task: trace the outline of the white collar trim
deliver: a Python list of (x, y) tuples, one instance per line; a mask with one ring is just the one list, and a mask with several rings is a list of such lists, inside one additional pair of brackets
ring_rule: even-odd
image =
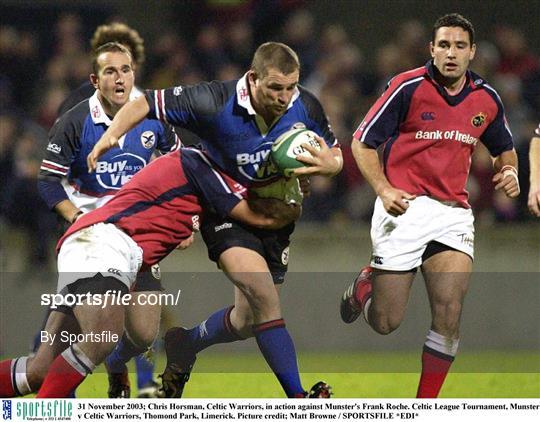
[[(237, 99), (238, 104), (246, 109), (250, 115), (255, 115), (257, 114), (253, 107), (251, 103), (249, 92), (249, 88), (247, 80), (247, 71), (238, 81), (236, 85)], [(298, 87), (296, 87), (291, 100), (288, 106), (288, 110), (292, 107), (295, 100), (299, 97), (300, 93)]]
[[(89, 99), (89, 104), (90, 114), (94, 124), (105, 124), (106, 126), (110, 126), (111, 120), (106, 114), (101, 103), (98, 98), (97, 89)], [(130, 101), (139, 97), (143, 94), (137, 87), (133, 87), (129, 97)]]

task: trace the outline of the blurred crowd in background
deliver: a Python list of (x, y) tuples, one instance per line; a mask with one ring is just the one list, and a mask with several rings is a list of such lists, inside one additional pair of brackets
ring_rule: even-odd
[[(301, 83), (320, 99), (343, 149), (345, 160), (343, 172), (334, 179), (313, 178), (311, 197), (306, 201), (303, 220), (337, 224), (370, 220), (374, 195), (359, 173), (349, 149), (352, 133), (392, 76), (402, 71), (423, 65), (430, 59), (428, 45), (432, 29), (415, 20), (404, 21), (399, 27), (392, 28), (394, 40), (367, 52), (351, 38), (346, 29), (337, 22), (318, 22), (302, 1), (285, 1), (279, 10), (264, 10), (265, 2), (260, 2), (257, 10), (250, 9), (248, 1), (234, 9), (206, 11), (205, 16), (193, 16), (192, 31), (187, 34), (173, 28), (162, 27), (145, 42), (145, 62), (136, 75), (136, 85), (145, 88), (161, 88), (215, 79), (226, 80), (238, 78), (249, 68), (251, 56), (259, 43), (268, 40), (283, 41), (298, 52), (301, 62)], [(57, 235), (58, 221), (40, 200), (36, 187), (36, 178), (47, 142), (47, 133), (56, 119), (58, 108), (66, 96), (88, 78), (91, 68), (89, 39), (95, 27), (84, 13), (60, 13), (49, 23), (47, 40), (30, 28), (5, 20), (0, 25), (0, 213), (2, 223), (28, 231), (32, 239), (29, 243), (32, 265), (45, 264), (50, 254), (50, 242)], [(502, 97), (520, 161), (521, 198), (514, 202), (493, 191), (491, 159), (485, 148), (479, 144), (474, 159), (468, 188), (478, 225), (490, 225), (502, 222), (527, 220), (526, 201), (528, 186), (528, 144), (540, 117), (540, 61), (528, 46), (526, 37), (518, 28), (498, 26), (489, 33), (477, 33), (477, 54), (471, 68), (491, 83)], [(110, 14), (100, 22), (123, 21), (120, 17)], [(185, 142), (191, 142), (189, 134), (181, 133)], [(136, 29), (136, 23), (124, 22)]]

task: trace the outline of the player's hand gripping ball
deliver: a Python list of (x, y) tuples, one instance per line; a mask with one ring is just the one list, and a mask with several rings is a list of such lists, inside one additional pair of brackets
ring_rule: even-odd
[(307, 165), (295, 159), (302, 155), (307, 156), (312, 155), (302, 147), (302, 144), (308, 144), (320, 151), (321, 147), (315, 137), (317, 136), (314, 132), (307, 129), (293, 129), (284, 133), (276, 139), (272, 146), (271, 154), (271, 158), (274, 164), (281, 173), (286, 177), (290, 177), (293, 170)]

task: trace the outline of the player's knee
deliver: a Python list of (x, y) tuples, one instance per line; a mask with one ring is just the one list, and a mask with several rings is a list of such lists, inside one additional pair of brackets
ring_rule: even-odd
[(369, 319), (371, 327), (378, 333), (382, 335), (387, 335), (391, 333), (397, 329), (400, 325), (402, 321), (402, 318), (397, 317), (373, 310), (369, 315)]
[(433, 306), (433, 326), (438, 333), (449, 336), (456, 334), (459, 329), (459, 324), (462, 308), (462, 304), (458, 301), (449, 301), (451, 302), (438, 303)]
[(159, 325), (155, 326), (143, 327), (139, 326), (136, 331), (129, 331), (128, 333), (131, 340), (138, 347), (146, 349), (151, 348), (157, 336), (159, 329)]

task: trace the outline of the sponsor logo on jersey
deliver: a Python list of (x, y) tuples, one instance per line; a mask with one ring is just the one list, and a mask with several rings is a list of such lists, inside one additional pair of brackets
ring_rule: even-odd
[(306, 125), (302, 122), (296, 122), (291, 126), (291, 130), (298, 129), (305, 129), (306, 127)]
[(239, 92), (240, 100), (241, 101), (246, 101), (248, 99), (249, 95), (247, 90), (244, 86), (243, 88), (241, 88)]
[(283, 251), (281, 255), (281, 261), (283, 265), (287, 265), (289, 260), (289, 247), (287, 246)]
[(183, 89), (183, 86), (178, 86), (174, 87), (173, 91), (173, 95), (178, 96), (182, 93)]
[(476, 86), (480, 85), (484, 82), (483, 79), (477, 79), (472, 83)]
[(445, 131), (439, 130), (433, 131), (417, 131), (415, 135), (415, 140), (429, 140), (433, 141), (448, 140), (452, 140), (472, 145), (476, 145), (478, 139), (471, 135), (467, 133), (460, 132), (459, 130), (449, 130)]
[(488, 116), (484, 113), (480, 112), (471, 119), (471, 124), (475, 127), (479, 127), (483, 125), (487, 117)]
[(266, 142), (258, 146), (258, 150), (251, 153), (242, 153), (236, 155), (236, 162), (240, 173), (248, 179), (258, 181), (265, 181), (274, 178), (278, 173), (278, 171), (270, 159), (271, 147), (273, 143), (273, 139), (272, 141)]
[(198, 215), (194, 215), (193, 217), (192, 215), (192, 229), (195, 231), (199, 231), (200, 229), (200, 220)]
[(142, 144), (146, 149), (150, 149), (154, 146), (155, 142), (155, 136), (153, 132), (151, 131), (146, 131), (144, 132), (143, 132), (140, 139)]
[(151, 268), (151, 273), (154, 279), (159, 280), (161, 280), (161, 273), (159, 264), (154, 264)]
[(232, 228), (232, 224), (230, 223), (224, 223), (220, 225), (214, 227), (215, 232), (218, 232), (225, 229), (229, 229)]
[(58, 145), (54, 143), (49, 143), (47, 147), (47, 151), (54, 152), (52, 153), (58, 154), (60, 153), (62, 148)]
[(100, 186), (106, 189), (119, 189), (133, 177), (133, 175), (146, 166), (146, 162), (143, 158), (131, 153), (123, 153), (108, 159), (107, 161), (98, 161), (95, 172), (96, 176), (96, 179)]
[(430, 121), (435, 120), (435, 113), (433, 112), (422, 112), (421, 115), (421, 119), (425, 121)]
[(95, 120), (101, 116), (101, 112), (99, 107), (100, 106), (96, 105), (91, 110), (92, 115)]

